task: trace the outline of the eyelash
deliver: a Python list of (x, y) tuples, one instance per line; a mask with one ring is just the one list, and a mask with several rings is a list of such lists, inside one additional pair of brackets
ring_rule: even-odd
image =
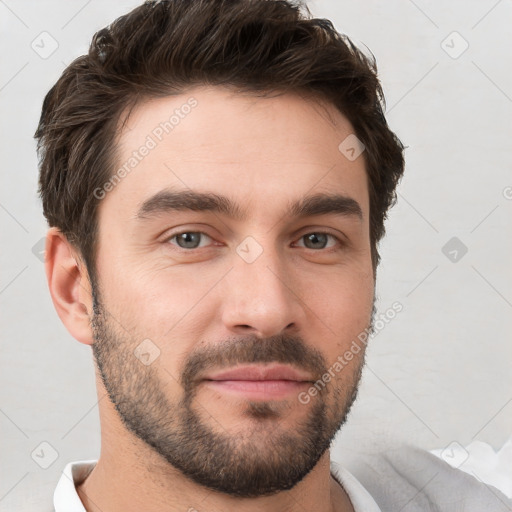
[[(332, 238), (337, 242), (337, 246), (330, 247), (319, 249), (312, 249), (305, 247), (303, 248), (316, 252), (331, 252), (339, 249), (344, 246), (344, 242), (340, 238), (333, 234), (329, 232), (321, 231), (313, 231), (304, 234), (300, 236), (298, 240), (302, 239), (308, 235), (313, 234), (317, 234), (326, 235)], [(188, 249), (180, 247), (176, 244), (170, 244), (170, 242), (177, 237), (183, 234), (189, 234), (191, 233), (204, 235), (212, 240), (214, 239), (206, 233), (201, 231), (191, 231), (182, 231), (174, 234), (164, 240), (164, 243), (169, 243), (170, 245), (174, 245), (179, 251), (186, 252), (192, 252), (200, 249), (205, 247), (199, 247)]]

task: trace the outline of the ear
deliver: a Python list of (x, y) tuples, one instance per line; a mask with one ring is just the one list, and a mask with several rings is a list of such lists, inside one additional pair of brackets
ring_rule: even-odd
[(58, 228), (51, 227), (46, 235), (45, 260), (45, 268), (50, 294), (59, 317), (72, 336), (83, 344), (92, 345), (94, 341), (90, 321), (92, 317), (92, 291), (87, 270), (74, 248)]

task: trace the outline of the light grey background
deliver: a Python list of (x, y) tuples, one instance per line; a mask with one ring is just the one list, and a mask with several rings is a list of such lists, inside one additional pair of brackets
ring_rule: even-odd
[[(349, 466), (359, 455), (407, 441), (428, 449), (443, 448), (454, 441), (464, 445), (477, 438), (499, 448), (511, 434), (512, 416), (511, 328), (512, 288), (511, 252), (512, 172), (512, 79), (510, 65), (512, 6), (511, 1), (360, 1), (316, 0), (308, 4), (314, 16), (331, 18), (338, 30), (367, 45), (376, 56), (388, 106), (388, 122), (406, 145), (407, 173), (399, 188), (399, 203), (390, 213), (378, 276), (379, 312), (383, 312), (398, 300), (405, 309), (372, 340), (359, 398), (333, 450), (332, 460)], [(99, 423), (91, 350), (70, 337), (53, 310), (42, 263), (32, 252), (47, 230), (37, 195), (37, 163), (33, 136), (44, 95), (69, 62), (86, 51), (93, 33), (138, 3), (134, 1), (28, 1), (0, 0), (1, 45), (0, 88), (2, 138), (0, 216), (2, 231), (0, 289), (2, 331), (0, 401), (1, 456), (0, 479), (0, 511), (43, 511), (51, 506), (53, 489), (66, 462), (99, 457)], [(40, 442), (48, 442), (59, 454), (48, 470), (40, 467), (30, 455), (41, 452)], [(441, 248), (454, 236), (469, 249), (462, 259), (460, 247), (446, 257)], [(42, 59), (31, 46), (38, 44), (40, 52), (50, 51), (52, 41), (41, 32), (47, 31), (59, 46), (53, 54)], [(44, 444), (45, 458), (52, 452)]]

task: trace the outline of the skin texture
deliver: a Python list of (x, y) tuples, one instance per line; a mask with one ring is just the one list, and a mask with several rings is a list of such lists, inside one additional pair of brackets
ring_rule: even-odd
[[(267, 99), (239, 94), (225, 88), (197, 87), (181, 95), (144, 101), (133, 110), (119, 135), (117, 158), (120, 168), (170, 114), (192, 97), (198, 102), (99, 203), (98, 289), (93, 290), (79, 254), (54, 227), (47, 236), (46, 267), (51, 295), (61, 320), (78, 341), (92, 346), (97, 363), (97, 384), (102, 434), (100, 462), (77, 490), (88, 511), (236, 510), (240, 511), (353, 510), (347, 496), (330, 475), (328, 447), (355, 398), (364, 358), (363, 349), (306, 404), (298, 400), (298, 391), (307, 391), (311, 382), (280, 397), (250, 396), (212, 386), (203, 380), (207, 375), (243, 364), (288, 364), (316, 382), (348, 349), (355, 338), (371, 325), (374, 290), (369, 234), (369, 201), (363, 156), (350, 162), (337, 148), (353, 130), (347, 119), (332, 106), (294, 93)], [(162, 190), (210, 192), (227, 196), (248, 214), (240, 220), (215, 211), (166, 211), (142, 220), (136, 214), (145, 200)], [(288, 204), (317, 193), (346, 195), (358, 203), (363, 216), (329, 213), (301, 218), (288, 215)], [(189, 233), (188, 246), (180, 247), (178, 233)], [(241, 247), (258, 256), (250, 262), (242, 256)], [(150, 354), (151, 364), (141, 362), (140, 353)]]

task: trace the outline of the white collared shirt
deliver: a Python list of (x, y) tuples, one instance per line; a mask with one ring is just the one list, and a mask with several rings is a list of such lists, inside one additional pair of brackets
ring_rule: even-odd
[[(96, 465), (97, 460), (83, 460), (69, 463), (65, 466), (54, 493), (54, 506), (55, 512), (87, 512), (76, 490), (76, 485), (82, 483)], [(382, 512), (371, 496), (352, 474), (345, 469), (337, 466), (336, 470), (336, 474), (351, 501), (355, 512)]]

